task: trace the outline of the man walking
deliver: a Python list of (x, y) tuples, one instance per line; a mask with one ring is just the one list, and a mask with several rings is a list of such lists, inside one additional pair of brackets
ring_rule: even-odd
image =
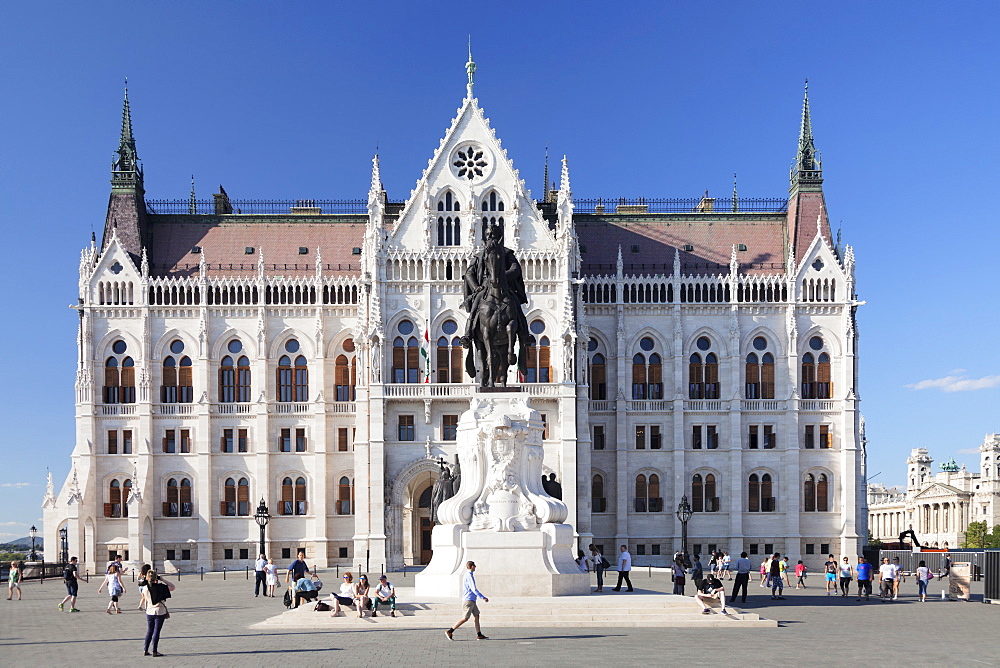
[(872, 590), (872, 576), (873, 568), (871, 564), (867, 562), (866, 557), (859, 557), (859, 562), (856, 569), (858, 588), (858, 592), (856, 601), (861, 601), (862, 590), (864, 592), (866, 601), (869, 600)]
[(838, 568), (834, 555), (830, 554), (824, 566), (826, 589), (826, 595), (830, 596), (835, 593), (837, 584), (836, 583)]
[(747, 599), (747, 589), (751, 571), (753, 567), (751, 562), (746, 552), (742, 552), (740, 557), (735, 563), (736, 575), (735, 580), (730, 599), (735, 602), (738, 593), (742, 588), (742, 603), (746, 603)]
[(889, 558), (885, 557), (882, 564), (879, 568), (880, 584), (880, 597), (883, 602), (893, 600), (894, 586), (896, 573), (896, 569), (890, 562)]
[(266, 591), (266, 567), (268, 562), (264, 553), (261, 553), (255, 563), (255, 577), (256, 575), (254, 590), (255, 597), (259, 596), (260, 589), (263, 585)]
[(307, 575), (311, 575), (309, 570), (305, 561), (306, 555), (304, 550), (298, 550), (296, 559), (290, 564), (286, 573), (286, 583), (289, 583), (290, 579), (298, 580)]
[(64, 570), (63, 575), (67, 591), (67, 595), (58, 606), (59, 611), (63, 611), (66, 603), (70, 603), (70, 608), (69, 612), (80, 612), (76, 607), (79, 585), (78, 565), (77, 567), (78, 558), (74, 556)]
[(620, 554), (618, 560), (618, 568), (619, 572), (617, 584), (613, 591), (620, 592), (623, 581), (627, 584), (627, 591), (632, 593), (633, 587), (630, 578), (630, 573), (632, 562), (631, 556), (627, 549), (627, 545), (620, 545)]
[(481, 632), (480, 621), (480, 612), (476, 600), (481, 599), (485, 602), (489, 601), (477, 588), (474, 576), (476, 564), (471, 560), (467, 564), (467, 571), (463, 580), (463, 593), (462, 597), (463, 603), (464, 617), (459, 620), (450, 628), (446, 630), (446, 635), (449, 640), (453, 640), (453, 633), (471, 617), (473, 617), (478, 640), (485, 640), (489, 638)]

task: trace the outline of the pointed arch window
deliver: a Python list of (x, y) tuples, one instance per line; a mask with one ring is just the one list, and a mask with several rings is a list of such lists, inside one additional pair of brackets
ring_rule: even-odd
[(545, 330), (545, 322), (537, 318), (529, 324), (529, 329), (532, 334), (529, 344), (527, 358), (527, 372), (521, 381), (532, 383), (546, 383), (551, 382), (550, 339), (542, 334)]
[(445, 195), (438, 201), (437, 208), (438, 212), (437, 227), (438, 246), (456, 246), (461, 245), (461, 226), (460, 217), (455, 213), (460, 211), (460, 204), (451, 191), (446, 191)]
[(441, 324), (441, 328), (443, 335), (438, 338), (436, 355), (437, 365), (436, 383), (459, 383), (463, 382), (462, 365), (463, 351), (459, 337), (457, 336), (458, 326), (455, 321), (450, 319)]
[(171, 354), (166, 356), (163, 360), (161, 370), (161, 403), (191, 403), (193, 398), (192, 363), (190, 357), (183, 355), (184, 347), (184, 342), (178, 339), (171, 342), (169, 349)]
[(133, 358), (127, 355), (127, 345), (124, 340), (119, 339), (112, 344), (112, 355), (105, 360), (105, 367), (103, 397), (105, 404), (120, 404), (135, 403), (135, 372)]
[(249, 358), (244, 355), (239, 355), (243, 348), (241, 343), (237, 338), (228, 343), (228, 350), (233, 355), (226, 355), (221, 359), (219, 374), (219, 403), (249, 402), (251, 390), (251, 374)]
[(746, 358), (746, 399), (774, 399), (774, 357), (770, 352), (766, 352), (760, 358), (756, 353), (750, 352)]
[(108, 502), (104, 506), (104, 516), (108, 518), (119, 518), (128, 517), (128, 510), (127, 503), (132, 490), (132, 482), (128, 478), (121, 481), (113, 478), (109, 484), (108, 493)]
[(645, 336), (640, 342), (640, 348), (648, 353), (648, 358), (642, 353), (637, 353), (633, 356), (632, 371), (632, 398), (636, 400), (649, 399), (662, 399), (663, 395), (662, 372), (662, 361), (660, 355), (652, 351), (655, 345), (652, 339)]
[(689, 359), (689, 399), (719, 399), (720, 388), (717, 356), (713, 353), (707, 353), (703, 359), (699, 353), (693, 353)]
[(821, 336), (812, 336), (809, 342), (810, 352), (806, 352), (802, 358), (801, 380), (802, 384), (802, 399), (830, 399), (833, 395), (833, 387), (831, 365), (831, 357), (826, 349), (825, 342)]
[(641, 473), (635, 477), (635, 512), (640, 513), (644, 513), (648, 507), (647, 501), (648, 491), (648, 486), (645, 474)]
[(591, 495), (592, 501), (592, 512), (599, 513), (607, 512), (607, 502), (604, 479), (602, 475), (595, 473), (592, 477)]
[(353, 480), (346, 476), (342, 476), (338, 483), (337, 500), (336, 509), (338, 515), (349, 515), (353, 514), (354, 502), (354, 484)]
[(308, 402), (308, 370), (306, 358), (301, 355), (295, 356), (294, 363), (289, 355), (284, 355), (279, 358), (277, 370), (277, 402)]
[(776, 508), (776, 501), (773, 495), (773, 489), (772, 478), (769, 473), (754, 473), (750, 475), (748, 489), (749, 512), (774, 512)]
[(163, 504), (163, 515), (167, 517), (191, 517), (193, 512), (192, 497), (192, 487), (191, 480), (187, 478), (171, 478), (167, 480), (166, 495), (166, 500)]
[(590, 369), (589, 373), (590, 385), (590, 398), (596, 400), (603, 400), (607, 399), (607, 385), (606, 358), (600, 353), (595, 353), (590, 360)]
[(829, 483), (827, 475), (824, 473), (812, 474), (814, 473), (807, 473), (803, 485), (804, 504), (803, 507), (805, 512), (827, 512), (830, 506), (829, 501)]
[(307, 485), (304, 477), (298, 476), (294, 480), (290, 477), (285, 477), (282, 482), (281, 489), (281, 499), (280, 510), (282, 515), (306, 515), (306, 497)]
[(502, 215), (505, 209), (505, 205), (503, 200), (495, 190), (491, 190), (482, 200), (481, 208), (483, 213), (481, 231), (483, 241), (485, 241), (487, 231), (490, 226), (499, 226), (502, 232), (504, 225), (504, 216)]
[[(356, 396), (356, 356), (353, 355), (349, 358), (346, 354), (339, 354), (335, 361), (335, 393), (336, 401), (354, 401)], [(354, 351), (353, 341), (349, 340), (350, 344), (350, 350)], [(345, 342), (345, 349), (346, 351), (348, 342)]]
[(703, 476), (700, 474), (695, 474), (692, 478), (691, 489), (692, 487), (692, 510), (695, 512), (718, 512), (720, 504), (716, 492), (716, 476), (712, 473), (708, 473)]

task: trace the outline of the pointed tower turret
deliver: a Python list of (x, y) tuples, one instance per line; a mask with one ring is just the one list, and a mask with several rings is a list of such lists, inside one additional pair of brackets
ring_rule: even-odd
[(126, 82), (122, 118), (120, 141), (112, 167), (112, 188), (102, 242), (102, 249), (106, 247), (115, 233), (124, 248), (138, 260), (145, 237), (145, 210), (143, 176), (143, 171), (137, 155)]
[(468, 79), (467, 84), (467, 97), (471, 99), (474, 97), (473, 91), (474, 89), (474, 77), (476, 69), (476, 65), (473, 59), (471, 48), (471, 36), (470, 34), (468, 46), (468, 60), (466, 64), (467, 76)]
[(797, 154), (791, 168), (788, 210), (788, 229), (789, 249), (794, 251), (796, 256), (804, 257), (811, 242), (819, 234), (829, 244), (832, 238), (824, 202), (822, 170), (819, 154), (815, 147), (812, 129), (810, 105), (807, 80), (805, 86)]

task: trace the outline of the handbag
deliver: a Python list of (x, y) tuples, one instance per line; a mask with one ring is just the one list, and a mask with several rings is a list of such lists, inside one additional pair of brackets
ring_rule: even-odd
[(600, 565), (603, 570), (608, 570), (611, 566), (610, 562), (602, 555), (601, 557), (601, 561)]
[(283, 598), (283, 603), (287, 609), (292, 607), (293, 601), (291, 590), (290, 588), (285, 591)]

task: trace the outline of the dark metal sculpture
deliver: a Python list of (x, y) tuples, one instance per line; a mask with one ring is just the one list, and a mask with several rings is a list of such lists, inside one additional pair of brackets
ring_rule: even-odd
[[(462, 341), (463, 347), (469, 348), (465, 364), (466, 373), (474, 379), (478, 374), (481, 387), (507, 387), (508, 368), (515, 363), (523, 374), (527, 368), (527, 350), (531, 338), (521, 305), (528, 303), (520, 264), (512, 251), (503, 245), (503, 229), (497, 225), (490, 225), (486, 232), (485, 246), (473, 259), (464, 278), (462, 306), (470, 315)], [(520, 355), (515, 355), (515, 343), (520, 344)], [(476, 365), (477, 354), (479, 363), (478, 373)]]
[(446, 500), (452, 497), (456, 491), (450, 467), (439, 458), (439, 465), (441, 472), (439, 477), (435, 482), (432, 488), (431, 499), (431, 521), (436, 524), (438, 523), (437, 512), (441, 504)]

